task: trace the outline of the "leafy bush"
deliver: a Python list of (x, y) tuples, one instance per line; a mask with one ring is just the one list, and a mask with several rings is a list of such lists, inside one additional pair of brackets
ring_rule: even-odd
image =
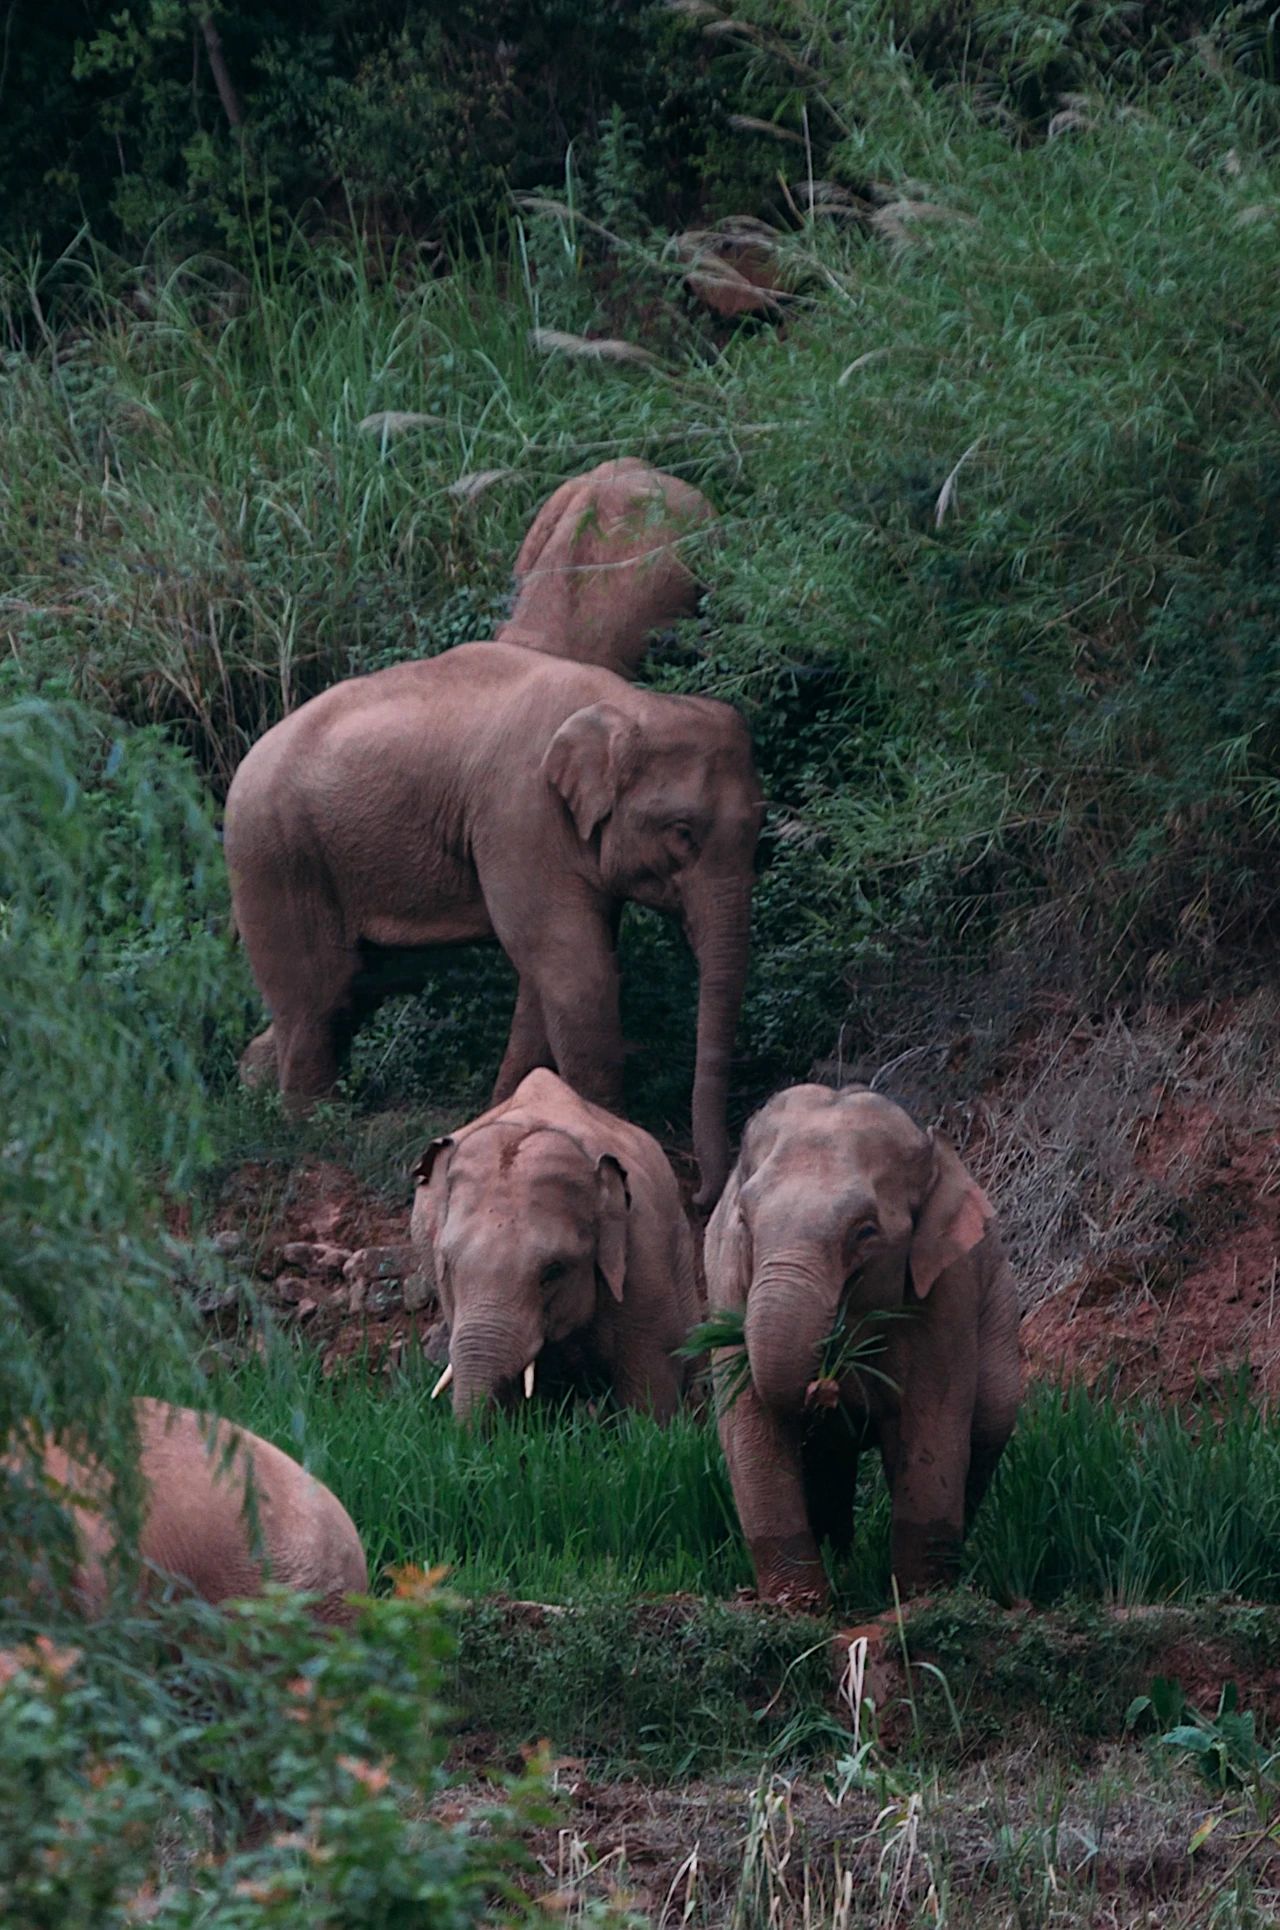
[[(159, 731), (128, 732), (76, 707), (28, 700), (0, 706), (0, 1005), (0, 1319), (7, 1339), (0, 1364), (0, 1442), (21, 1425), (88, 1436), (111, 1468), (126, 1466), (138, 1362), (184, 1359), (191, 1335), (169, 1285), (178, 1249), (157, 1232), (154, 1216), (162, 1201), (179, 1201), (208, 1154), (202, 1069), (244, 1025), (243, 984), (227, 955), (225, 881), (207, 808), (188, 762)], [(31, 1542), (30, 1499), (6, 1484), (0, 1494), (6, 1589), (15, 1581), (9, 1559)]]
[(525, 1860), (514, 1833), (543, 1815), (537, 1764), (466, 1823), (438, 1821), (428, 1807), (447, 1785), (441, 1682), (454, 1645), (447, 1614), (422, 1581), (406, 1575), (395, 1599), (366, 1606), (354, 1631), (317, 1631), (299, 1601), (276, 1595), (218, 1613), (199, 1605), (170, 1606), (145, 1619), (79, 1632), (75, 1647), (15, 1631), (0, 1658), (0, 1794), (7, 1825), (0, 1837), (0, 1916), (29, 1930), (87, 1930), (143, 1920), (174, 1930), (254, 1930), (311, 1925), (328, 1930), (462, 1929), (480, 1923), (546, 1921), (514, 1881)]

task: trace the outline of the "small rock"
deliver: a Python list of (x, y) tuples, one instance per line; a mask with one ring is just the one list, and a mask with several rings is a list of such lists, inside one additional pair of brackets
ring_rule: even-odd
[(204, 1286), (194, 1297), (194, 1303), (196, 1310), (201, 1316), (209, 1318), (234, 1308), (239, 1303), (240, 1295), (239, 1287), (233, 1284), (223, 1287)]
[(432, 1287), (421, 1271), (413, 1271), (406, 1276), (403, 1283), (403, 1304), (406, 1312), (419, 1312), (434, 1298)]
[(432, 1364), (442, 1367), (447, 1365), (449, 1360), (450, 1332), (447, 1322), (439, 1319), (429, 1327), (422, 1341), (423, 1352)]
[(297, 1303), (296, 1315), (299, 1322), (304, 1322), (312, 1318), (318, 1310), (318, 1302), (310, 1297), (305, 1297)]
[(214, 1233), (212, 1240), (212, 1246), (220, 1255), (229, 1256), (239, 1253), (245, 1244), (243, 1233), (235, 1229), (225, 1229)]
[(349, 1281), (358, 1280), (389, 1282), (402, 1280), (413, 1268), (412, 1251), (407, 1245), (364, 1247), (352, 1253), (343, 1266), (343, 1276)]
[(280, 1250), (280, 1258), (283, 1263), (303, 1268), (307, 1271), (337, 1276), (343, 1273), (352, 1256), (349, 1249), (331, 1243), (298, 1241), (285, 1244)]

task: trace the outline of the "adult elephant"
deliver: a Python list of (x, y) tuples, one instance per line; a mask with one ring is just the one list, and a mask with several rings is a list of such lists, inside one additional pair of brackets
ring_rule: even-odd
[(495, 632), (496, 640), (607, 667), (628, 678), (634, 675), (643, 660), (650, 636), (695, 608), (700, 583), (687, 564), (688, 539), (716, 519), (712, 505), (696, 488), (633, 457), (609, 461), (562, 484), (539, 510), (524, 539), (515, 564), (517, 599), (510, 618)]
[(716, 1358), (721, 1390), (720, 1433), (761, 1596), (800, 1606), (821, 1607), (829, 1592), (818, 1542), (850, 1543), (858, 1450), (878, 1444), (892, 1498), (892, 1563), (900, 1587), (910, 1591), (947, 1576), (1013, 1427), (1021, 1395), (1017, 1297), (987, 1199), (948, 1144), (917, 1127), (899, 1106), (867, 1090), (800, 1085), (778, 1095), (749, 1122), (737, 1164), (706, 1230), (705, 1257), (710, 1311), (744, 1313), (748, 1379), (733, 1398), (741, 1349), (723, 1349)]
[(286, 1098), (301, 1106), (331, 1090), (350, 1030), (376, 999), (411, 982), (423, 948), (497, 938), (520, 975), (516, 1010), (493, 1101), (505, 1099), (535, 1066), (550, 1065), (586, 1098), (616, 1110), (621, 1102), (623, 1048), (615, 941), (618, 912), (628, 898), (680, 918), (701, 971), (692, 1127), (704, 1202), (715, 1200), (729, 1164), (725, 1117), (730, 1057), (747, 964), (754, 852), (762, 808), (747, 726), (728, 704), (640, 690), (608, 671), (492, 641), (340, 683), (270, 729), (240, 764), (226, 801), (225, 842), (235, 918), (269, 1011), (279, 1082)]
[(418, 1166), (411, 1235), (423, 1273), (434, 1283), (450, 1333), (449, 1365), (435, 1392), (452, 1383), (455, 1412), (461, 1417), (522, 1388), (531, 1397), (536, 1377), (554, 1390), (603, 1381), (621, 1405), (639, 1407), (666, 1422), (678, 1407), (686, 1366), (676, 1353), (698, 1316), (693, 1245), (673, 1172), (652, 1136), (583, 1099), (550, 1070), (538, 1069), (525, 1078), (510, 1099), (453, 1133), (433, 1141)]

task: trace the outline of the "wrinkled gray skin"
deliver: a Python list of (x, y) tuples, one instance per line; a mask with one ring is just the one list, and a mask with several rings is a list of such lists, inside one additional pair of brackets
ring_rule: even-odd
[[(705, 1256), (709, 1310), (743, 1310), (751, 1381), (720, 1415), (720, 1433), (761, 1596), (802, 1608), (821, 1607), (829, 1594), (818, 1541), (849, 1544), (858, 1450), (878, 1444), (892, 1498), (892, 1562), (904, 1593), (946, 1578), (1014, 1424), (1021, 1397), (1017, 1297), (986, 1198), (946, 1142), (919, 1129), (899, 1106), (871, 1092), (801, 1085), (780, 1093), (750, 1121), (736, 1165), (706, 1231)], [(841, 1320), (847, 1332), (885, 1341), (873, 1363), (878, 1375), (846, 1371), (838, 1383), (820, 1378), (822, 1344)], [(730, 1370), (734, 1349), (717, 1355), (717, 1373)]]
[(516, 1011), (493, 1102), (506, 1098), (534, 1066), (551, 1066), (588, 1099), (619, 1108), (623, 1058), (615, 936), (621, 907), (628, 898), (679, 918), (701, 974), (692, 1127), (705, 1204), (715, 1199), (729, 1165), (725, 1115), (731, 1049), (747, 966), (754, 851), (763, 808), (746, 725), (725, 703), (640, 690), (608, 671), (497, 642), (471, 644), (336, 685), (277, 724), (248, 753), (229, 788), (224, 837), (235, 918), (273, 1026), (246, 1054), (246, 1078), (268, 1078), (273, 1055), (285, 1100), (300, 1108), (331, 1091), (352, 1029), (383, 996), (418, 984), (426, 948), (498, 938), (520, 977)]
[(697, 489), (633, 457), (607, 462), (561, 485), (540, 509), (524, 538), (515, 566), (517, 601), (509, 619), (495, 632), (496, 640), (608, 668), (630, 679), (642, 663), (650, 636), (695, 609), (700, 584), (688, 566), (689, 538), (716, 518), (712, 506)]
[(449, 1327), (454, 1413), (464, 1418), (502, 1398), (519, 1398), (526, 1367), (559, 1388), (577, 1367), (607, 1380), (617, 1400), (668, 1421), (678, 1404), (686, 1368), (673, 1354), (697, 1318), (693, 1246), (674, 1177), (660, 1148), (646, 1132), (579, 1098), (554, 1072), (532, 1072), (505, 1103), (431, 1146), (419, 1165), (411, 1234), (420, 1268), (435, 1285)]

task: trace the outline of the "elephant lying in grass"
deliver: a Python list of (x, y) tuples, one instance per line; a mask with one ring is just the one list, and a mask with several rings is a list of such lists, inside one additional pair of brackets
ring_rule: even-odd
[(946, 1142), (918, 1128), (899, 1106), (872, 1092), (803, 1085), (783, 1091), (750, 1120), (737, 1164), (706, 1230), (705, 1255), (710, 1319), (722, 1338), (738, 1316), (746, 1352), (729, 1346), (716, 1353), (721, 1437), (761, 1596), (810, 1608), (826, 1602), (828, 1589), (818, 1543), (850, 1544), (858, 1451), (878, 1444), (892, 1498), (892, 1562), (900, 1587), (910, 1591), (947, 1576), (1011, 1431), (1021, 1398), (1017, 1297), (986, 1197)]
[(236, 922), (273, 1021), (269, 1038), (249, 1050), (246, 1073), (275, 1059), (284, 1096), (299, 1105), (331, 1091), (352, 1030), (381, 997), (418, 984), (426, 948), (497, 938), (519, 974), (518, 1004), (493, 1100), (505, 1099), (533, 1067), (551, 1065), (589, 1099), (620, 1105), (623, 1052), (614, 935), (626, 899), (678, 916), (698, 960), (700, 979), (693, 1127), (706, 1204), (717, 1195), (729, 1163), (725, 1116), (730, 1056), (748, 960), (754, 852), (763, 807), (746, 724), (726, 703), (641, 690), (608, 671), (496, 642), (476, 643), (343, 682), (302, 706), (259, 739), (239, 767), (227, 798), (224, 839)]
[(530, 1396), (538, 1372), (553, 1384), (602, 1375), (618, 1401), (669, 1420), (680, 1400), (685, 1364), (675, 1356), (697, 1316), (693, 1245), (674, 1176), (659, 1146), (647, 1133), (578, 1097), (555, 1073), (536, 1069), (504, 1103), (431, 1145), (417, 1167), (411, 1236), (423, 1271), (434, 1282), (450, 1332), (450, 1363), (435, 1392), (452, 1385), (455, 1412), (461, 1417), (522, 1387)]
[[(321, 1622), (347, 1624), (353, 1618), (348, 1598), (368, 1591), (367, 1564), (355, 1526), (334, 1495), (285, 1453), (253, 1434), (188, 1409), (144, 1398), (135, 1405), (143, 1493), (139, 1551), (143, 1564), (210, 1602), (257, 1595), (266, 1579), (315, 1596), (314, 1614)], [(72, 1508), (77, 1546), (74, 1591), (85, 1612), (96, 1617), (105, 1608), (114, 1535), (109, 1519), (92, 1505)], [(52, 1444), (42, 1454), (44, 1472), (60, 1490), (91, 1499), (104, 1491), (103, 1476)], [(144, 1586), (157, 1585), (153, 1573)]]
[(517, 601), (509, 619), (496, 631), (496, 639), (633, 676), (642, 662), (650, 636), (695, 608), (700, 586), (676, 547), (688, 536), (716, 519), (712, 506), (697, 489), (632, 457), (607, 462), (563, 484), (538, 511), (516, 558)]

